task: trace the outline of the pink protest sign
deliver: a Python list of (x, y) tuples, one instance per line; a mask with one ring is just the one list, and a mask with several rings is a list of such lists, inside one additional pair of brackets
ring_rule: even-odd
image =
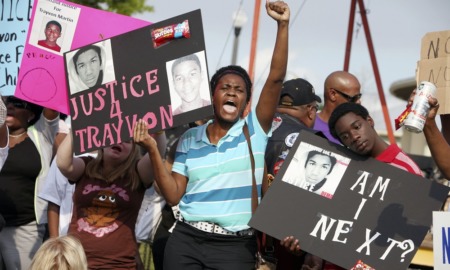
[(15, 92), (15, 96), (23, 99), (69, 115), (69, 109), (67, 91), (67, 83), (65, 73), (63, 54), (71, 50), (149, 25), (149, 22), (113, 13), (86, 7), (66, 1), (46, 0), (36, 0), (33, 9), (17, 84)]

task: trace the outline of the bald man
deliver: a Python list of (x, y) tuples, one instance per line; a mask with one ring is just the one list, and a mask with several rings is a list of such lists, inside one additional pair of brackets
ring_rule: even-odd
[(328, 122), (331, 114), (338, 105), (347, 102), (361, 103), (361, 95), (360, 90), (361, 86), (357, 78), (351, 73), (343, 71), (334, 71), (326, 79), (324, 85), (324, 105), (321, 111), (317, 113), (317, 115), (313, 129), (322, 132), (329, 140), (337, 144), (341, 144), (338, 140), (332, 136), (328, 127)]

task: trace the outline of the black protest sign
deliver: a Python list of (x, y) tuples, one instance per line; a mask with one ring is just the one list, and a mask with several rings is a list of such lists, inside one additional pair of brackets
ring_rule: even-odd
[[(251, 220), (249, 225), (278, 239), (292, 235), (300, 241), (301, 249), (348, 269), (354, 266), (359, 260), (376, 269), (407, 269), (415, 253), (422, 242), (432, 222), (432, 211), (440, 209), (449, 191), (448, 187), (404, 171), (371, 158), (360, 157), (348, 151), (343, 147), (331, 143), (313, 134), (301, 131), (284, 164)], [(336, 160), (332, 172), (328, 172), (324, 186), (304, 189), (306, 185), (297, 184), (291, 179), (298, 178), (300, 183), (311, 177), (307, 174), (309, 161), (305, 152), (321, 153), (312, 156), (319, 157), (333, 156)], [(327, 161), (322, 162), (317, 157), (311, 164), (331, 164)], [(325, 189), (326, 184), (333, 186)]]
[(156, 132), (210, 117), (213, 113), (209, 88), (204, 38), (200, 9), (93, 44), (88, 45), (64, 54), (69, 93), (69, 100), (74, 142), (74, 152), (77, 154), (116, 144), (132, 138), (134, 124), (141, 118), (148, 122), (150, 134)]

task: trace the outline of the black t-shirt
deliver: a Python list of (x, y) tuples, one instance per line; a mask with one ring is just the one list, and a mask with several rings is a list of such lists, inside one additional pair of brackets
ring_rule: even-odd
[(35, 220), (34, 201), (36, 180), (42, 167), (40, 157), (36, 147), (29, 137), (9, 150), (8, 156), (0, 173), (0, 212), (6, 220), (6, 226), (20, 226), (26, 224)]

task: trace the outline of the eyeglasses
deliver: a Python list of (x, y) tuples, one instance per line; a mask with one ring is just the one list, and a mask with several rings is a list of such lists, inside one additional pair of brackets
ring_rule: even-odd
[(25, 101), (20, 100), (14, 97), (8, 96), (10, 97), (6, 97), (5, 104), (6, 105), (11, 104), (16, 108), (27, 109), (28, 107), (28, 103)]
[(317, 104), (309, 104), (307, 105), (308, 109), (310, 106), (311, 108), (316, 110), (317, 112), (319, 109), (319, 105)]
[(355, 103), (356, 102), (361, 98), (362, 94), (360, 93), (353, 96), (351, 96), (345, 93), (334, 88), (330, 88), (332, 89), (342, 96), (343, 97), (349, 102)]

